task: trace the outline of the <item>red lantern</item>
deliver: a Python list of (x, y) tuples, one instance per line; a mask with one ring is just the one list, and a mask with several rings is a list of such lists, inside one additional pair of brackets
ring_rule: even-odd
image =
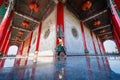
[(29, 8), (35, 12), (38, 12), (39, 10), (39, 6), (34, 2), (30, 2), (29, 7)]
[(29, 26), (29, 22), (25, 21), (23, 21), (22, 24), (24, 27), (28, 27)]
[(101, 21), (100, 20), (96, 20), (93, 25), (95, 26), (99, 26), (101, 23)]
[(82, 10), (85, 11), (91, 8), (92, 4), (92, 2), (88, 0), (84, 2), (82, 6)]
[(23, 35), (25, 33), (23, 31), (19, 31), (18, 34)]
[(38, 12), (39, 11), (39, 7), (36, 3), (34, 7), (34, 12)]
[(16, 38), (16, 41), (19, 41), (20, 39), (20, 37), (18, 35)]
[(104, 28), (103, 30), (100, 30), (100, 33), (104, 33), (105, 32)]
[(32, 11), (33, 10), (35, 5), (35, 3), (34, 2), (30, 2), (29, 7)]
[(105, 35), (103, 39), (108, 39), (108, 35)]

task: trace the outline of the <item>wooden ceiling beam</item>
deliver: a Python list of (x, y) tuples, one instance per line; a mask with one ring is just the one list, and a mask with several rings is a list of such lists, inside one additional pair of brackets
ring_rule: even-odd
[(13, 26), (12, 28), (19, 30), (26, 32), (31, 32), (31, 30), (29, 30), (17, 27)]
[(60, 1), (63, 3), (64, 3), (68, 0), (53, 0), (56, 4), (57, 3)]
[(82, 22), (85, 22), (98, 16), (102, 14), (107, 12), (107, 9), (104, 10), (90, 17), (83, 20)]
[[(13, 39), (10, 40), (14, 42), (16, 39), (11, 38)], [(19, 40), (19, 42), (22, 42), (22, 40)]]
[(39, 24), (40, 22), (32, 18), (22, 14), (16, 11), (14, 11), (15, 14), (27, 19), (34, 22)]
[[(109, 36), (109, 37), (106, 38), (108, 39), (114, 38), (113, 37), (113, 36)], [(104, 39), (105, 39), (105, 38), (101, 38)]]
[(107, 32), (105, 33), (99, 34), (96, 36), (101, 36), (105, 35), (112, 34), (112, 32)]
[(101, 26), (91, 30), (94, 31), (99, 30), (105, 28), (106, 28), (112, 25), (109, 24), (107, 25)]

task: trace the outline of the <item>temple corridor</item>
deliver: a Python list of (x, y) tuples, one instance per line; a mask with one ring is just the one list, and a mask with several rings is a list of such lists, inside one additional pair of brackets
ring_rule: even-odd
[(120, 0), (0, 0), (0, 80), (120, 80)]

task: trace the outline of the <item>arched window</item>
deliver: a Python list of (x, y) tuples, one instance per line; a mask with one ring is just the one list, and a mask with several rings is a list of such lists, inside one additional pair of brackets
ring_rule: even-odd
[(18, 46), (14, 45), (12, 45), (11, 47), (10, 45), (7, 55), (16, 55), (17, 54)]
[[(12, 45), (11, 47), (10, 45), (7, 55), (10, 56), (15, 56), (17, 53), (18, 47), (16, 45)], [(4, 67), (13, 67), (14, 66), (15, 58), (6, 58), (5, 60)]]
[(115, 42), (111, 40), (107, 40), (104, 42), (104, 46), (107, 53), (118, 53), (118, 52)]

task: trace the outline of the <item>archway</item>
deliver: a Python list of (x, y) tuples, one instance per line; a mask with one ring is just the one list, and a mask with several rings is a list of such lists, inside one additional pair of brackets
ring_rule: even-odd
[(15, 57), (17, 53), (18, 47), (16, 45), (12, 45), (11, 47), (10, 45), (7, 55), (8, 57), (7, 59), (5, 59), (4, 67), (13, 67), (14, 66), (15, 58), (9, 58), (9, 57)]
[(112, 40), (108, 40), (104, 41), (104, 46), (107, 53), (118, 53), (118, 50), (114, 41)]
[(7, 55), (16, 55), (17, 54), (18, 46), (14, 45), (12, 45), (11, 47), (10, 45)]

